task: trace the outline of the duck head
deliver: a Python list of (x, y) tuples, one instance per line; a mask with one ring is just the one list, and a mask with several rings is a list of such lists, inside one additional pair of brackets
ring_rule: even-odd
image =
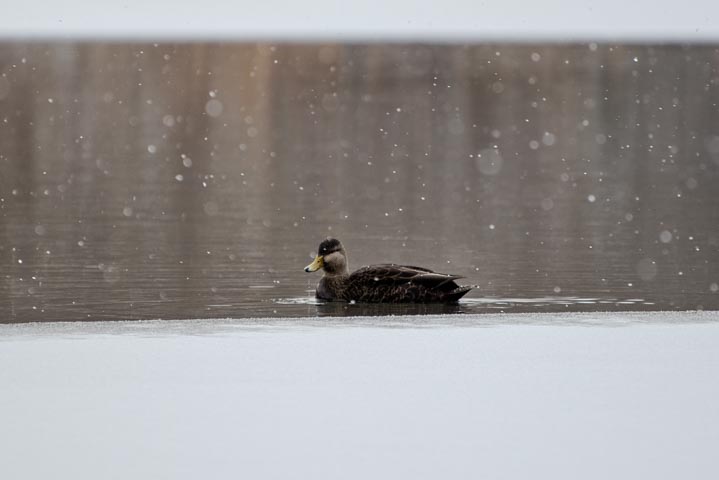
[(328, 238), (320, 243), (318, 253), (313, 262), (304, 268), (305, 272), (314, 272), (321, 268), (323, 269), (326, 275), (342, 275), (348, 273), (348, 266), (347, 255), (340, 241), (333, 238)]

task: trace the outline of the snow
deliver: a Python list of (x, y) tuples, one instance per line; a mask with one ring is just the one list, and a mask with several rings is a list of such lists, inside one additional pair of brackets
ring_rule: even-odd
[(542, 2), (523, 0), (508, 0), (504, 2), (477, 2), (473, 0), (452, 0), (448, 2), (436, 2), (428, 0), (391, 2), (370, 0), (349, 5), (328, 0), (316, 0), (310, 3), (285, 0), (272, 2), (227, 2), (223, 0), (207, 0), (200, 5), (190, 0), (158, 0), (151, 2), (128, 0), (121, 2), (94, 2), (87, 0), (68, 0), (64, 2), (23, 2), (0, 6), (0, 37), (66, 37), (172, 39), (202, 39), (357, 40), (410, 40), (423, 39), (460, 41), (510, 39), (515, 40), (586, 40), (591, 42), (624, 40), (631, 41), (716, 41), (719, 36), (719, 3), (707, 0), (687, 0), (680, 4), (642, 0), (627, 2), (608, 0), (602, 2), (549, 0)]
[(134, 478), (599, 478), (714, 478), (719, 465), (715, 450), (719, 440), (719, 349), (719, 315), (714, 312), (618, 313), (172, 321), (0, 325), (0, 425), (1, 478), (10, 478)]
[(223, 110), (223, 104), (217, 99), (214, 98), (209, 100), (206, 104), (205, 109), (206, 113), (211, 117), (217, 117), (221, 115)]

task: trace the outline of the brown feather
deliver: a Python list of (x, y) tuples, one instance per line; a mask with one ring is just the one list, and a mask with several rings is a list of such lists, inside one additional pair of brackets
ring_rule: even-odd
[[(326, 239), (320, 246), (318, 255), (326, 255), (323, 269), (325, 273), (318, 285), (316, 295), (319, 299), (377, 303), (454, 303), (474, 287), (458, 285), (455, 281), (464, 277), (436, 272), (422, 267), (388, 264), (365, 266), (350, 274), (347, 269), (346, 254), (340, 242), (335, 239)], [(334, 256), (338, 265), (332, 265), (331, 261)]]

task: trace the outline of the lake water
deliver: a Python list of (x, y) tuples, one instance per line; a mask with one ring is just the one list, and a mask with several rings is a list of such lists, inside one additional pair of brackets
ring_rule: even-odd
[[(619, 310), (719, 310), (719, 49), (712, 46), (572, 45), (366, 45), (66, 43), (0, 43), (0, 322), (247, 317), (301, 317), (359, 315)], [(480, 286), (456, 306), (380, 306), (320, 304), (311, 298), (319, 276), (302, 272), (320, 241), (330, 234), (343, 240), (353, 267), (382, 262), (408, 263), (466, 276), (466, 283)]]

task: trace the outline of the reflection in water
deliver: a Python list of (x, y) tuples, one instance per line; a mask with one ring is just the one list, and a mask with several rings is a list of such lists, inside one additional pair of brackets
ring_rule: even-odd
[(327, 302), (318, 300), (312, 297), (301, 297), (297, 298), (287, 298), (277, 299), (273, 302), (278, 305), (307, 305), (307, 314), (321, 316), (375, 316), (408, 315), (434, 315), (468, 313), (468, 311), (463, 305), (457, 304), (377, 304), (337, 302)]
[[(0, 43), (0, 303), (1, 321), (343, 315), (512, 311), (719, 308), (719, 50), (713, 47), (573, 45), (515, 46), (163, 44), (157, 45)], [(341, 238), (351, 253), (352, 267), (381, 262), (417, 264), (465, 276), (480, 288), (458, 306), (378, 306), (284, 303), (278, 299), (310, 297), (318, 278), (301, 271), (319, 240), (330, 233)]]
[(521, 312), (556, 312), (645, 310), (656, 304), (640, 299), (607, 299), (572, 297), (518, 298), (475, 298), (463, 299), (457, 304), (369, 304), (321, 301), (311, 297), (283, 298), (273, 300), (276, 305), (306, 306), (306, 313), (310, 316), (380, 316), (403, 315), (434, 315)]

